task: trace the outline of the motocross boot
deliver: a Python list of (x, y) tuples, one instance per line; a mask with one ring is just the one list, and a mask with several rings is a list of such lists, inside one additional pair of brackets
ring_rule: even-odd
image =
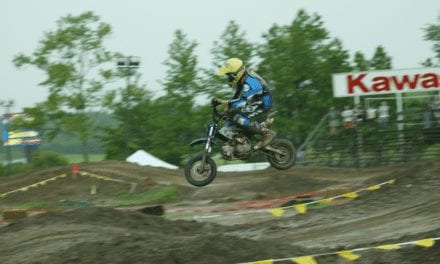
[[(259, 149), (263, 148), (269, 144), (270, 144), (276, 135), (276, 132), (268, 129), (273, 121), (273, 119), (271, 120), (267, 120), (264, 122), (260, 123), (254, 121), (249, 124), (248, 129), (254, 133), (262, 135), (262, 137), (261, 141), (257, 142), (255, 146), (254, 145), (254, 149)], [(269, 122), (267, 124), (266, 121), (267, 121)]]

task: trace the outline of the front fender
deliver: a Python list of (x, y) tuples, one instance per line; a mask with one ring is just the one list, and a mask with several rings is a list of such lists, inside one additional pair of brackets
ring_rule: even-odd
[[(206, 143), (208, 139), (207, 137), (202, 137), (204, 138), (200, 138), (193, 140), (190, 144), (190, 146), (194, 146), (194, 145)], [(214, 140), (212, 143), (212, 144), (216, 144)]]

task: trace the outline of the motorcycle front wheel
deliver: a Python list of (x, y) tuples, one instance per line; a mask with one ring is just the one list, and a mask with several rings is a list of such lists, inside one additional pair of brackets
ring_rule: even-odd
[(284, 139), (274, 139), (269, 146), (277, 150), (277, 152), (272, 152), (268, 153), (267, 158), (272, 167), (280, 170), (284, 170), (289, 168), (293, 166), (296, 161), (297, 156), (296, 149), (292, 143), (288, 140)]
[(199, 154), (188, 161), (185, 167), (185, 176), (188, 182), (193, 185), (199, 187), (205, 186), (212, 182), (216, 176), (217, 171), (217, 167), (214, 161), (208, 156), (204, 165), (203, 164), (203, 154)]

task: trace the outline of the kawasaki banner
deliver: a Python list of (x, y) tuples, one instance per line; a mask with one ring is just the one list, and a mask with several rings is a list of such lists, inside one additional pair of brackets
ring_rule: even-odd
[(431, 67), (429, 68), (423, 68), (399, 70), (370, 71), (362, 72), (341, 73), (333, 74), (332, 77), (334, 97), (344, 97), (387, 94), (396, 93), (417, 92), (436, 91), (440, 91), (439, 79), (440, 77), (440, 67)]

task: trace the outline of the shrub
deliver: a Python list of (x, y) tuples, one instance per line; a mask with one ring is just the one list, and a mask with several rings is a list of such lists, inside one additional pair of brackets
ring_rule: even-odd
[(32, 168), (46, 168), (56, 166), (60, 166), (67, 165), (68, 161), (65, 157), (58, 153), (54, 152), (44, 152), (38, 151), (33, 154), (32, 159), (32, 163), (31, 161)]

